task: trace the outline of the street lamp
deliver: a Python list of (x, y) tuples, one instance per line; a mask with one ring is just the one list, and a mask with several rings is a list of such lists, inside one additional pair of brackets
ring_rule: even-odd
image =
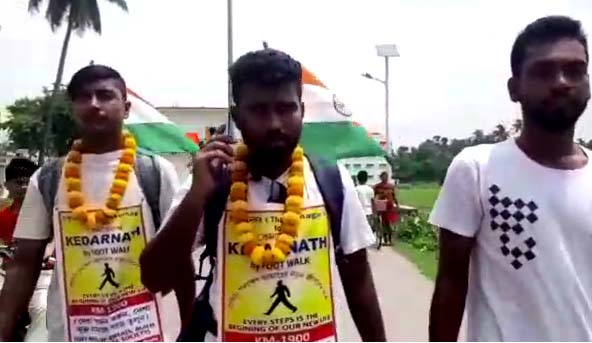
[(385, 91), (385, 122), (386, 140), (387, 152), (390, 153), (391, 147), (390, 133), (389, 124), (389, 57), (400, 57), (397, 46), (394, 44), (383, 44), (376, 46), (377, 55), (380, 57), (384, 57), (385, 65), (385, 75), (384, 80), (375, 77), (368, 73), (361, 74), (364, 77), (376, 81), (384, 85)]
[[(233, 63), (233, 7), (232, 0), (227, 0), (227, 67), (230, 68)], [(233, 105), (232, 88), (230, 77), (228, 75), (228, 105), (227, 132), (232, 138), (236, 138), (235, 135), (235, 124), (232, 118), (231, 113), (231, 109)]]

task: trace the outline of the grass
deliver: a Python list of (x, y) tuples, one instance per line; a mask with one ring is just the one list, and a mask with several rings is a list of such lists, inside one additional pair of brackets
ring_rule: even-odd
[[(421, 215), (428, 216), (431, 211), (440, 191), (440, 186), (435, 183), (422, 183), (411, 185), (413, 186), (398, 189), (397, 195), (401, 204), (414, 207), (419, 210)], [(430, 279), (434, 281), (437, 271), (437, 251), (421, 251), (416, 249), (410, 244), (405, 242), (397, 241), (394, 245), (394, 249), (417, 266), (421, 273)]]
[(424, 214), (429, 214), (436, 200), (440, 190), (440, 186), (435, 183), (424, 183), (420, 184), (417, 184), (407, 188), (398, 189), (397, 193), (398, 199), (401, 204), (414, 207)]
[(431, 280), (435, 280), (436, 275), (437, 271), (437, 258), (438, 251), (421, 251), (414, 248), (411, 244), (405, 242), (397, 241), (394, 244), (394, 249), (414, 264), (416, 265), (420, 272)]

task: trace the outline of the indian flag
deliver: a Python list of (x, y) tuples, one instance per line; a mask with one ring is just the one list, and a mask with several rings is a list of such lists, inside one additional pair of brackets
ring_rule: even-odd
[(352, 114), (345, 106), (315, 75), (303, 67), (303, 100), (305, 107), (304, 126), (301, 139), (301, 143), (307, 152), (334, 160), (348, 158), (374, 156), (384, 156), (385, 153), (380, 146), (368, 133), (364, 127), (352, 121)]
[(125, 120), (125, 125), (130, 132), (134, 135), (140, 148), (158, 154), (163, 154), (193, 152), (198, 151), (197, 145), (185, 136), (184, 132), (171, 121), (145, 100), (132, 91), (128, 89), (128, 99), (131, 103), (131, 107), (128, 119)]

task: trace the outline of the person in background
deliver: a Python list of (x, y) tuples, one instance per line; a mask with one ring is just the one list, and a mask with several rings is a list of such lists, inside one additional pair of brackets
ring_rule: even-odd
[[(37, 164), (26, 158), (18, 157), (12, 159), (7, 166), (5, 171), (6, 187), (8, 191), (8, 203), (6, 207), (0, 210), (0, 245), (13, 245), (13, 235), (29, 181), (31, 177), (38, 168)], [(46, 247), (42, 266), (42, 270), (38, 280), (32, 297), (29, 303), (28, 310), (30, 321), (24, 341), (42, 341), (47, 340), (46, 318), (47, 291), (52, 274), (54, 262), (53, 253), (54, 253), (53, 242)]]
[(389, 176), (387, 171), (380, 173), (380, 180), (382, 181), (374, 186), (375, 199), (380, 202), (384, 202), (384, 207), (379, 212), (381, 225), (382, 227), (385, 244), (390, 245), (392, 244), (392, 234), (396, 223), (398, 219), (398, 213), (399, 203), (396, 196), (396, 192), (394, 183), (389, 182)]
[(452, 162), (429, 222), (440, 228), (440, 258), (430, 316), (429, 334), (432, 341), (457, 341), (466, 303), (468, 341), (592, 341), (592, 175), (591, 152), (574, 142), (575, 127), (590, 98), (588, 41), (579, 22), (563, 15), (540, 18), (527, 26), (517, 37), (511, 51), (511, 76), (507, 84), (511, 100), (521, 104), (524, 125), (520, 136), (497, 144), (486, 144), (465, 149)]
[(4, 205), (0, 207), (0, 244), (11, 245), (13, 240), (13, 235), (16, 225), (17, 220), (25, 195), (30, 178), (38, 167), (34, 162), (25, 158), (18, 157), (12, 159), (7, 166), (5, 172), (5, 186), (8, 192), (7, 200)]
[(358, 172), (357, 177), (358, 184), (356, 187), (357, 194), (360, 201), (363, 207), (366, 216), (371, 227), (374, 229), (373, 212), (373, 202), (375, 194), (373, 188), (367, 185), (368, 175), (367, 171), (361, 170), (363, 171)]

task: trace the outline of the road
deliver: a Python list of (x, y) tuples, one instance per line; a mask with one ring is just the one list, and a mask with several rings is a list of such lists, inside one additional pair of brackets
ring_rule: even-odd
[(419, 272), (417, 268), (406, 259), (389, 248), (383, 248), (378, 251), (371, 249), (369, 254), (377, 291), (383, 315), (388, 341), (428, 341), (428, 319), (430, 303), (433, 290), (433, 283)]

